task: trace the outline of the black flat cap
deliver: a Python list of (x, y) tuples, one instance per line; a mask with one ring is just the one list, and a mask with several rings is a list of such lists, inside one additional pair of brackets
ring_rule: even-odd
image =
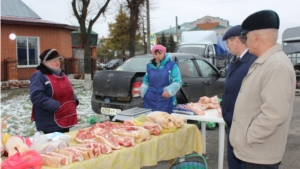
[(235, 26), (230, 28), (225, 34), (222, 39), (225, 41), (230, 38), (236, 36), (240, 36), (242, 31), (241, 25), (237, 25)]
[(268, 29), (270, 28), (279, 29), (279, 26), (280, 22), (278, 14), (274, 11), (270, 10), (261, 10), (263, 11), (259, 11), (252, 14), (245, 19), (242, 24), (242, 35), (245, 35), (250, 31), (262, 29)]

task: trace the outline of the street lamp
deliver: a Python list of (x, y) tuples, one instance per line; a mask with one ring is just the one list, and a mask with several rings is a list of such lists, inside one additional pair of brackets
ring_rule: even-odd
[(10, 40), (15, 40), (16, 38), (16, 34), (15, 33), (11, 33), (9, 36)]

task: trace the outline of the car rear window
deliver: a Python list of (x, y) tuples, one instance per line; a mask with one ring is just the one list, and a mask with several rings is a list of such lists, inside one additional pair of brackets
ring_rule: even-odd
[(129, 59), (126, 61), (120, 66), (115, 70), (124, 71), (131, 71), (142, 72), (146, 72), (146, 67), (148, 63), (150, 63), (151, 58), (146, 58), (142, 57), (144, 58), (133, 58)]
[(111, 60), (107, 63), (110, 64), (114, 64), (118, 62), (120, 60), (118, 59), (115, 59)]

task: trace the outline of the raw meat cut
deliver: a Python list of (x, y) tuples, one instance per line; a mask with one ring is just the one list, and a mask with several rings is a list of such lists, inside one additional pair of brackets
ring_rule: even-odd
[(78, 142), (82, 143), (85, 139), (95, 139), (94, 133), (92, 131), (83, 129), (82, 129), (78, 130), (78, 131), (74, 139)]
[(92, 131), (99, 128), (106, 129), (104, 130), (111, 131), (113, 129), (122, 127), (123, 125), (123, 124), (108, 122), (110, 121), (106, 121), (102, 123), (97, 123), (92, 126), (92, 127), (87, 130)]
[(133, 120), (126, 120), (123, 122), (124, 126), (136, 126), (136, 125)]
[(100, 128), (98, 128), (93, 131), (95, 135), (96, 139), (96, 141), (109, 145), (113, 149), (120, 149), (121, 147), (118, 142), (118, 139), (108, 131), (105, 131), (107, 130)]
[(53, 152), (47, 152), (49, 153), (41, 154), (40, 155), (43, 161), (43, 165), (44, 165), (57, 168), (60, 167), (62, 166), (60, 165), (65, 165), (69, 164), (69, 158), (66, 156), (65, 155)]
[(209, 98), (205, 96), (201, 97), (200, 96), (199, 102), (202, 104), (208, 104), (209, 103), (218, 104), (218, 97), (216, 96), (212, 96), (214, 97)]
[(94, 140), (84, 140), (84, 144), (86, 148), (92, 148), (94, 156), (94, 157), (98, 157), (101, 153), (101, 148), (98, 142)]
[(83, 161), (84, 159), (80, 152), (75, 148), (73, 147), (68, 147), (61, 149), (57, 150), (57, 153), (65, 155), (69, 157), (69, 162), (71, 163), (75, 161)]
[(78, 146), (73, 147), (78, 150), (84, 158), (84, 160), (91, 159), (89, 158), (94, 158), (95, 157), (93, 151), (93, 149), (91, 148), (82, 147)]
[(205, 113), (202, 106), (197, 105), (199, 104), (193, 103), (188, 103), (187, 106), (188, 109), (194, 112), (198, 115), (205, 115)]
[(134, 138), (135, 143), (139, 143), (148, 139), (150, 139), (150, 135), (148, 131), (148, 130), (144, 129), (146, 128), (135, 126), (124, 126), (123, 128), (115, 129), (112, 130), (112, 133), (116, 135), (126, 137), (130, 137)]
[(119, 144), (120, 145), (126, 147), (133, 147), (134, 145), (134, 138), (130, 137), (127, 137), (115, 135), (117, 137)]
[(142, 125), (145, 129), (149, 130), (151, 134), (155, 135), (159, 135), (161, 133), (162, 129), (162, 127), (156, 123), (150, 122), (151, 121), (147, 121), (142, 124)]
[(98, 143), (98, 145), (99, 145), (101, 149), (101, 153), (103, 154), (107, 154), (112, 152), (112, 148), (108, 145), (103, 143)]

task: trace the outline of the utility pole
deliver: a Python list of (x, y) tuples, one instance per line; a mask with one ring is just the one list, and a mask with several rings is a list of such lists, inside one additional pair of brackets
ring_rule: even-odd
[(178, 45), (178, 24), (177, 15), (176, 17), (176, 41)]
[(146, 34), (144, 26), (145, 22), (144, 24), (144, 15), (142, 18), (143, 25), (142, 23), (143, 27), (143, 36), (144, 50), (144, 54), (147, 54), (147, 48), (146, 39), (146, 35), (144, 34)]
[(149, 4), (149, 0), (146, 0), (146, 4), (147, 16), (147, 53), (150, 54), (151, 53), (150, 48), (150, 19)]

